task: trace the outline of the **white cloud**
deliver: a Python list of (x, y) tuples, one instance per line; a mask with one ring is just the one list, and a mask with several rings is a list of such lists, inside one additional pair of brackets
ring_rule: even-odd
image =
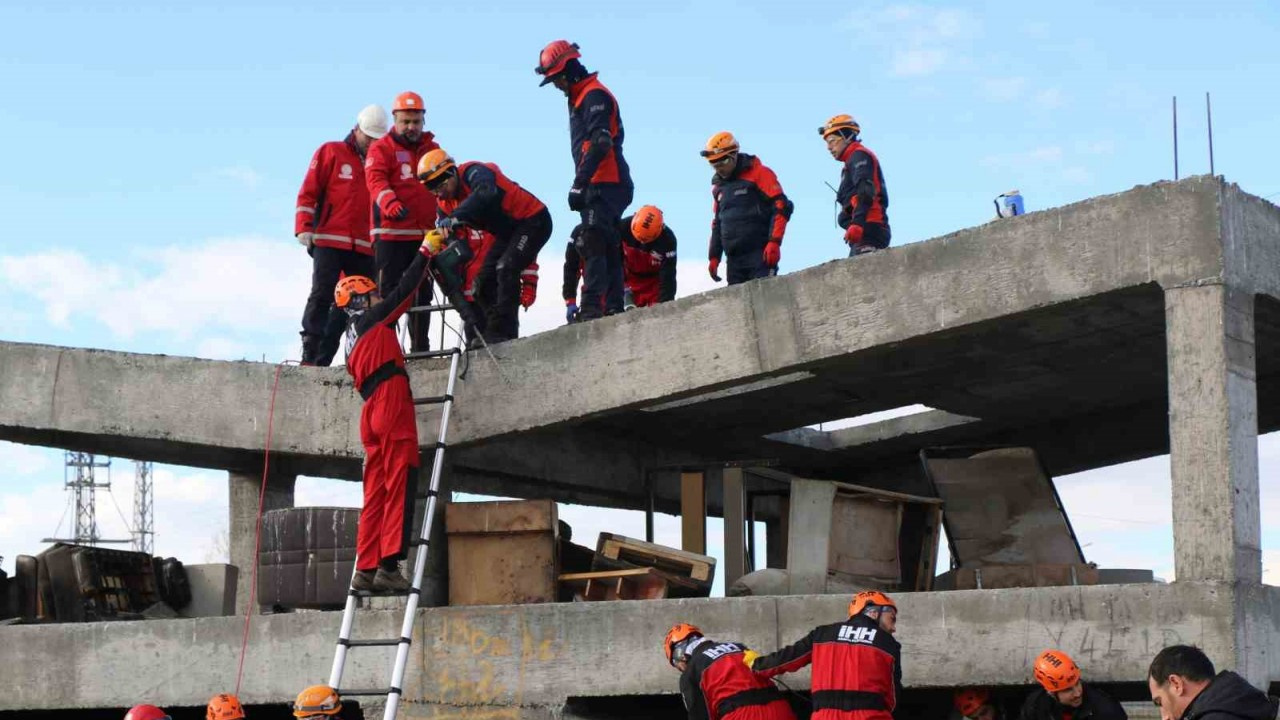
[(965, 10), (957, 8), (940, 8), (914, 4), (896, 4), (883, 9), (858, 11), (846, 23), (859, 31), (859, 42), (871, 42), (889, 53), (892, 74), (906, 77), (920, 77), (932, 74), (943, 68), (964, 61), (963, 50), (968, 43), (980, 30), (980, 24), (974, 16)]
[[(274, 330), (297, 324), (310, 284), (310, 261), (295, 243), (259, 236), (213, 239), (203, 243), (190, 243), (141, 252), (129, 263), (104, 263), (91, 260), (79, 252), (59, 251), (0, 257), (0, 276), (9, 282), (21, 281), (32, 290), (49, 323), (66, 328), (74, 317), (94, 321), (106, 326), (118, 337), (131, 338), (143, 332), (161, 332), (180, 339), (203, 337), (222, 329), (241, 336), (248, 331)], [(205, 348), (219, 354), (232, 350), (227, 343), (209, 343)], [(112, 297), (111, 303), (102, 302), (103, 297)]]
[(4, 469), (5, 475), (9, 478), (34, 476), (44, 473), (53, 466), (52, 459), (53, 454), (61, 455), (61, 451), (51, 450), (40, 447), (15, 443), (0, 440), (0, 468)]
[(1061, 90), (1057, 87), (1044, 89), (1037, 91), (1034, 97), (1035, 104), (1041, 109), (1050, 110), (1062, 107), (1065, 101)]
[(1008, 102), (1022, 97), (1025, 93), (1027, 82), (1025, 77), (1010, 77), (988, 78), (981, 81), (980, 87), (983, 95), (988, 100), (998, 102)]
[(217, 169), (212, 173), (215, 177), (232, 180), (242, 185), (247, 189), (252, 190), (257, 189), (262, 183), (264, 178), (259, 172), (248, 166), (244, 165), (237, 165)]

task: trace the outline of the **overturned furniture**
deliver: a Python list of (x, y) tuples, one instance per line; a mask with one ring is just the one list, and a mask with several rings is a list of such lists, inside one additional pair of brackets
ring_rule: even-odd
[(584, 600), (612, 600), (708, 597), (714, 580), (716, 561), (713, 557), (668, 547), (611, 533), (601, 532), (589, 572), (564, 573), (558, 577), (562, 588), (561, 599)]
[(263, 513), (257, 596), (257, 604), (263, 608), (282, 609), (340, 609), (344, 604), (354, 568), (356, 539), (359, 509), (335, 507), (302, 507), (273, 510)]

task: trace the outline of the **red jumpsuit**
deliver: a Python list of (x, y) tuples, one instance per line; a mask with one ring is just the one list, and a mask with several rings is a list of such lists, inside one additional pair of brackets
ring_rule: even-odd
[(705, 637), (698, 640), (688, 651), (689, 659), (680, 679), (681, 691), (690, 720), (795, 720), (789, 704), (773, 684), (751, 672), (742, 661), (746, 647), (738, 643), (714, 641)]
[(360, 314), (351, 322), (356, 337), (347, 354), (346, 367), (364, 401), (361, 413), (360, 433), (366, 456), (363, 472), (364, 500), (357, 535), (357, 570), (373, 571), (381, 560), (400, 560), (406, 557), (420, 457), (414, 407), (402, 350), (395, 333), (396, 322), (412, 304), (417, 290), (426, 275), (427, 258), (419, 253), (402, 275), (397, 286), (385, 294), (382, 301)]

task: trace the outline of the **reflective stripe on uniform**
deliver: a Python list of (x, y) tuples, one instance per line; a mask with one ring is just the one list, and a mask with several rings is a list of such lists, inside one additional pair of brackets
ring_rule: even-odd
[(305, 213), (315, 214), (317, 208), (313, 207), (300, 206), (296, 208), (295, 212), (307, 212)]
[(353, 240), (348, 236), (328, 234), (313, 234), (313, 240), (325, 240), (342, 242), (350, 244)]
[(422, 230), (416, 229), (409, 230), (403, 229), (381, 228), (376, 228), (371, 230), (371, 235), (388, 235), (411, 236), (417, 236), (421, 237), (424, 234)]
[(369, 240), (357, 239), (354, 241), (356, 246), (367, 248), (373, 248), (373, 242)]
[(394, 194), (394, 191), (390, 189), (387, 189), (380, 192), (375, 199), (375, 203), (376, 202), (380, 203), (383, 197), (388, 194)]

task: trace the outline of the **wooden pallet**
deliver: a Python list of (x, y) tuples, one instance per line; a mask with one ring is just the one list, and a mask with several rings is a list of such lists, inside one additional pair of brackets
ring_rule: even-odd
[(615, 534), (602, 532), (598, 539), (597, 552), (604, 557), (638, 566), (655, 568), (669, 574), (693, 580), (698, 587), (705, 587), (708, 592), (714, 577), (716, 560), (709, 556), (679, 550)]

